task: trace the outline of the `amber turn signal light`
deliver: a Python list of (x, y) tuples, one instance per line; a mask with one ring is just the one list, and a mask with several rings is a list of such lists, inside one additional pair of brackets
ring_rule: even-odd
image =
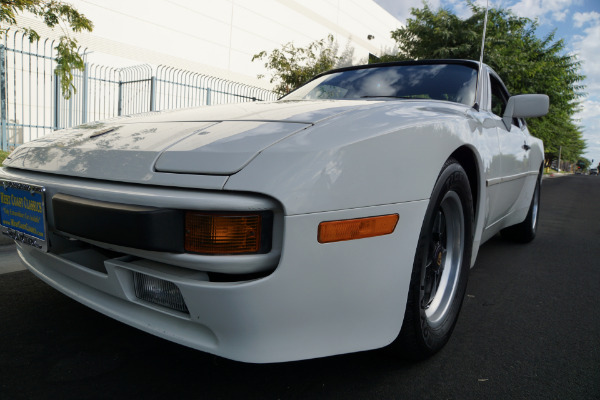
[(354, 219), (331, 221), (323, 222), (319, 224), (318, 233), (318, 241), (321, 243), (326, 243), (359, 239), (390, 234), (394, 231), (399, 219), (399, 214), (392, 214), (388, 215)]
[(185, 217), (185, 251), (190, 252), (214, 255), (258, 253), (261, 247), (261, 214), (216, 214), (187, 211)]

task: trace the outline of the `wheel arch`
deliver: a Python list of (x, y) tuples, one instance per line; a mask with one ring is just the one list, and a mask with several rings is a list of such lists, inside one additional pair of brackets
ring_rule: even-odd
[(484, 226), (485, 214), (485, 182), (482, 176), (482, 161), (475, 149), (467, 145), (463, 145), (455, 150), (450, 156), (457, 160), (467, 174), (473, 201), (473, 214), (474, 218), (473, 225), (473, 242), (471, 258), (471, 267), (474, 265), (479, 249)]
[(467, 146), (461, 146), (452, 153), (451, 157), (457, 160), (465, 171), (469, 181), (473, 202), (474, 214), (475, 216), (480, 203), (480, 193), (479, 189), (480, 183), (480, 176), (477, 158), (473, 150)]

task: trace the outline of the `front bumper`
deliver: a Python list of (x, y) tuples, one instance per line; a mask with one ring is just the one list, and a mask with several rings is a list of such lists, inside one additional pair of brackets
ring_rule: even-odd
[[(32, 272), (53, 287), (85, 305), (115, 319), (160, 337), (203, 351), (239, 361), (262, 363), (305, 359), (378, 348), (391, 343), (399, 333), (403, 317), (416, 246), (427, 202), (427, 200), (344, 210), (287, 216), (279, 214), (274, 240), (274, 252), (263, 259), (247, 261), (245, 256), (240, 256), (240, 263), (236, 265), (234, 257), (221, 265), (217, 256), (212, 264), (204, 256), (198, 262), (188, 259), (174, 263), (172, 258), (92, 243), (77, 249), (66, 247), (60, 251), (45, 253), (24, 245), (18, 245), (19, 255)], [(394, 234), (351, 241), (321, 244), (317, 240), (318, 224), (324, 221), (365, 217), (398, 213), (400, 220)], [(133, 277), (134, 271), (176, 284), (185, 302), (189, 315), (138, 299), (135, 295)], [(111, 190), (101, 196), (100, 183), (95, 188), (71, 185), (67, 192), (80, 195), (91, 190), (103, 200), (114, 200)], [(137, 201), (161, 203), (175, 200), (142, 195), (134, 190), (128, 191), (121, 187), (120, 197), (138, 196)], [(212, 279), (211, 273), (225, 267), (232, 280)], [(232, 198), (227, 204), (237, 204), (239, 198), (253, 198), (232, 193), (218, 193)], [(253, 265), (273, 260), (274, 264), (264, 268)], [(249, 268), (255, 274), (242, 274)]]

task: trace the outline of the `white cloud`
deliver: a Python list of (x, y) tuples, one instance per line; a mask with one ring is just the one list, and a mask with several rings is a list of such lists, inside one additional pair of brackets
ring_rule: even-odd
[(586, 76), (587, 90), (589, 93), (600, 90), (600, 18), (596, 23), (596, 24), (585, 29), (584, 30), (584, 34), (574, 37), (573, 46), (574, 52), (579, 55), (579, 57), (582, 62), (582, 68), (583, 72)]
[[(411, 17), (411, 8), (421, 9), (423, 6), (423, 0), (405, 0), (401, 1), (395, 0), (373, 0), (402, 22)], [(462, 19), (465, 19), (472, 15), (470, 5), (464, 0), (425, 0), (432, 10), (436, 11), (440, 7), (451, 10), (457, 16)], [(554, 7), (553, 11), (556, 15), (556, 19), (562, 20), (566, 17), (567, 11), (559, 7)], [(506, 8), (506, 0), (489, 0), (489, 8), (499, 7)], [(537, 9), (541, 11), (546, 9), (545, 3), (547, 0), (534, 0), (533, 2), (538, 4)], [(476, 5), (485, 9), (488, 0), (473, 0)], [(549, 2), (570, 3), (577, 0), (550, 0)], [(518, 3), (532, 2), (525, 0)], [(540, 4), (544, 1), (544, 7)], [(527, 14), (523, 16), (531, 16)]]
[(584, 156), (589, 159), (593, 159), (600, 162), (600, 101), (587, 99), (582, 103), (582, 111), (574, 116), (577, 119), (581, 119), (580, 124), (582, 127), (583, 137), (587, 145)]
[[(496, 7), (509, 8), (517, 15), (534, 19), (538, 18), (541, 23), (560, 22), (565, 21), (570, 11), (570, 7), (581, 0), (520, 0), (511, 6), (507, 6), (507, 0), (489, 0), (489, 8)], [(393, 15), (402, 22), (411, 17), (410, 12), (411, 8), (423, 8), (423, 0), (373, 0)], [(426, 0), (432, 10), (437, 10), (440, 6), (449, 9), (460, 18), (468, 18), (471, 14), (471, 10), (466, 1), (462, 0)], [(484, 8), (486, 7), (486, 0), (474, 0), (475, 4)], [(513, 0), (509, 1), (510, 4)]]
[(533, 19), (538, 18), (541, 23), (548, 23), (551, 21), (559, 22), (565, 20), (570, 8), (575, 1), (573, 0), (522, 0), (509, 7), (516, 15)]
[[(451, 0), (443, 3), (445, 3), (443, 6), (451, 9), (459, 18), (464, 19), (468, 18), (472, 14), (471, 9), (468, 4), (464, 1), (460, 0)], [(485, 1), (483, 5), (485, 8)], [(481, 3), (480, 2), (475, 3)], [(477, 4), (480, 5), (482, 4)]]
[(582, 102), (582, 110), (575, 117), (583, 120), (586, 119), (592, 119), (600, 117), (600, 100), (596, 100), (588, 98)]
[(572, 36), (571, 41), (573, 53), (577, 54), (582, 63), (582, 72), (586, 77), (585, 82), (586, 86), (585, 91), (588, 97), (581, 104), (581, 110), (575, 117), (580, 119), (583, 130), (583, 136), (587, 143), (587, 147), (585, 152), (585, 156), (590, 159), (600, 160), (600, 40), (600, 13), (594, 11), (583, 13), (578, 12), (573, 15), (573, 21), (574, 27), (580, 28), (586, 27), (578, 34)]
[(555, 21), (559, 21), (561, 22), (565, 20), (568, 12), (568, 10), (565, 10), (561, 11), (557, 11), (552, 13), (553, 18)]
[(600, 22), (600, 13), (599, 13), (595, 11), (591, 11), (591, 12), (582, 13), (580, 12), (576, 12), (573, 16), (574, 25), (576, 28), (580, 28), (584, 25), (589, 22), (593, 22), (597, 23)]
[(596, 164), (596, 162), (600, 161), (600, 99), (591, 99), (589, 98), (582, 102), (582, 111), (575, 116), (576, 118), (580, 118), (583, 129), (583, 136), (586, 141), (587, 147), (585, 153), (585, 157), (589, 159), (594, 159)]
[[(423, 0), (405, 0), (401, 1), (395, 0), (373, 0), (402, 22), (405, 22), (407, 18), (413, 17), (410, 12), (412, 7), (419, 9), (423, 8)], [(425, 0), (431, 9), (435, 11), (440, 7), (451, 10), (455, 15), (462, 19), (467, 18), (472, 15), (471, 9), (466, 1), (462, 0)], [(489, 8), (501, 6), (504, 0), (489, 0)], [(480, 7), (485, 8), (486, 6), (486, 0), (474, 0), (474, 3)]]

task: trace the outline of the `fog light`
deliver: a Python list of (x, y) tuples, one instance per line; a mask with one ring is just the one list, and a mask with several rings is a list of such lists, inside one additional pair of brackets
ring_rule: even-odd
[(181, 312), (189, 314), (189, 312), (182, 296), (177, 286), (171, 282), (143, 274), (137, 272), (133, 272), (134, 276), (134, 287), (136, 297), (142, 300), (165, 307)]

